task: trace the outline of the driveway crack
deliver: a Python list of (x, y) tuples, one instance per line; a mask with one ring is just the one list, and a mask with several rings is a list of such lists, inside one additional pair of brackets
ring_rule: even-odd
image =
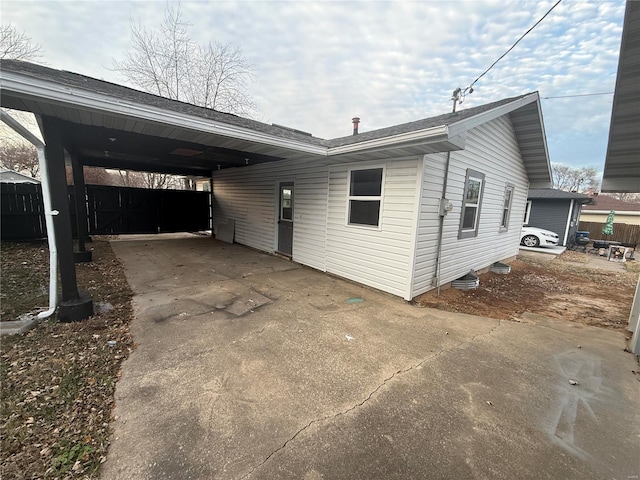
[(501, 326), (501, 322), (498, 318), (496, 325), (491, 328), (488, 332), (476, 334), (469, 339), (450, 347), (443, 348), (437, 352), (424, 358), (417, 363), (411, 365), (403, 369), (398, 370), (386, 378), (369, 393), (364, 399), (345, 410), (330, 415), (326, 415), (312, 420), (295, 432), (295, 434), (288, 439), (279, 447), (273, 451), (260, 463), (252, 468), (239, 479), (242, 480), (249, 478), (254, 472), (268, 462), (274, 456), (285, 448), (300, 435), (312, 426), (312, 425), (343, 416), (362, 406), (370, 400), (376, 393), (390, 382), (396, 377), (418, 368), (444, 353), (474, 342), (479, 337), (491, 335), (495, 330)]

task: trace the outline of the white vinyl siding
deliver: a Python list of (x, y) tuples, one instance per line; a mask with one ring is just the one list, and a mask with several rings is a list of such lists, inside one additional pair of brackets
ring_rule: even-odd
[[(527, 199), (528, 179), (509, 117), (505, 115), (468, 131), (465, 149), (451, 153), (447, 194), (454, 207), (444, 219), (442, 250), (440, 270), (440, 284), (447, 284), (472, 270), (480, 270), (497, 261), (512, 257), (518, 254), (520, 228)], [(438, 207), (444, 173), (446, 154), (431, 154), (424, 157), (423, 166), (424, 170), (420, 214), (418, 225), (412, 296), (416, 296), (433, 288), (432, 280), (435, 273), (436, 253), (439, 220)], [(466, 175), (469, 168), (485, 174), (477, 237), (458, 239)], [(500, 231), (504, 204), (505, 181), (514, 187), (510, 216), (510, 228), (506, 231)]]
[[(383, 198), (379, 229), (368, 226), (347, 225), (345, 221), (348, 206), (349, 168), (369, 168), (369, 166), (360, 164), (342, 165), (332, 165), (329, 170), (330, 184), (327, 221), (326, 260), (326, 271), (410, 300), (410, 287), (416, 217), (418, 184), (420, 160), (416, 158), (397, 160), (391, 160), (384, 163)], [(370, 168), (380, 168), (381, 163), (370, 164)]]
[[(359, 162), (327, 167), (327, 160), (320, 165), (316, 159), (312, 162), (287, 161), (214, 171), (214, 230), (231, 218), (236, 221), (235, 242), (267, 252), (275, 252), (277, 236), (277, 200), (279, 193), (279, 182), (294, 182), (294, 229), (292, 259), (297, 262), (409, 299), (416, 219), (418, 205), (417, 197), (420, 157), (375, 163)], [(347, 224), (349, 168), (384, 168), (380, 223), (379, 227)]]
[[(289, 160), (214, 172), (214, 228), (229, 219), (236, 220), (236, 242), (269, 252), (275, 251), (277, 238), (277, 202), (280, 182), (294, 182), (294, 228), (292, 257), (294, 261), (409, 299), (433, 288), (439, 218), (438, 212), (446, 159), (445, 152), (417, 157), (338, 164), (339, 159)], [(528, 181), (509, 116), (505, 115), (473, 129), (467, 133), (465, 150), (451, 152), (447, 197), (454, 207), (445, 218), (439, 284), (445, 284), (467, 273), (487, 267), (494, 262), (515, 256), (518, 252), (520, 228), (525, 209)], [(378, 168), (383, 166), (384, 176), (379, 227), (348, 225), (349, 170), (355, 168)], [(468, 168), (485, 174), (477, 237), (458, 239), (466, 176)], [(504, 208), (506, 183), (514, 186), (508, 231), (500, 231)]]
[(277, 204), (280, 182), (294, 182), (294, 204), (295, 202), (292, 260), (324, 271), (327, 178), (327, 161), (286, 161), (260, 164), (255, 166), (226, 169), (214, 172), (214, 209), (213, 213), (214, 231), (229, 219), (235, 220), (235, 242), (271, 253), (276, 250), (277, 232)]

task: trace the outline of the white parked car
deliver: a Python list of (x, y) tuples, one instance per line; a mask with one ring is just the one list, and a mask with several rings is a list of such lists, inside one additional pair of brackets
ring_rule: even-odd
[(521, 233), (521, 245), (529, 247), (534, 247), (557, 246), (559, 241), (559, 236), (555, 232), (531, 226), (523, 225)]

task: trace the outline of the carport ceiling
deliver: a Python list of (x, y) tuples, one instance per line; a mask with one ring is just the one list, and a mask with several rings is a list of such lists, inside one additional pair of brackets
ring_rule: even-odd
[(209, 176), (212, 170), (224, 168), (256, 164), (281, 159), (277, 157), (200, 144), (176, 139), (159, 137), (121, 130), (63, 122), (64, 141), (65, 147), (69, 152), (77, 154), (85, 165), (105, 167), (107, 168), (169, 173), (187, 175)]

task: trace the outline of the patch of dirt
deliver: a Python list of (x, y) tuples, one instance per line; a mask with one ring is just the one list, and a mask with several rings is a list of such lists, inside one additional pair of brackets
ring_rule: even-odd
[(416, 303), (421, 306), (500, 319), (517, 320), (522, 313), (528, 312), (579, 323), (618, 330), (626, 330), (638, 275), (631, 272), (613, 272), (588, 268), (584, 262), (585, 254), (567, 252), (554, 261), (544, 264), (528, 258), (520, 258), (511, 263), (512, 271), (507, 276), (489, 272), (480, 276), (480, 286), (475, 290), (463, 291), (452, 288), (441, 290), (440, 296), (433, 290), (416, 298)]
[[(0, 462), (0, 478), (5, 479), (58, 478), (97, 478), (100, 464), (104, 461), (108, 446), (115, 385), (122, 362), (133, 348), (128, 326), (133, 316), (131, 302), (132, 294), (124, 276), (123, 269), (107, 242), (95, 241), (87, 246), (93, 250), (93, 262), (77, 265), (78, 286), (92, 295), (94, 303), (107, 302), (113, 307), (82, 322), (61, 323), (53, 319), (47, 320), (23, 335), (3, 336), (0, 340), (0, 448), (2, 455)], [(48, 285), (48, 252), (46, 244), (2, 243), (2, 320), (12, 320), (19, 314), (47, 305), (47, 287), (42, 295), (42, 285)]]

